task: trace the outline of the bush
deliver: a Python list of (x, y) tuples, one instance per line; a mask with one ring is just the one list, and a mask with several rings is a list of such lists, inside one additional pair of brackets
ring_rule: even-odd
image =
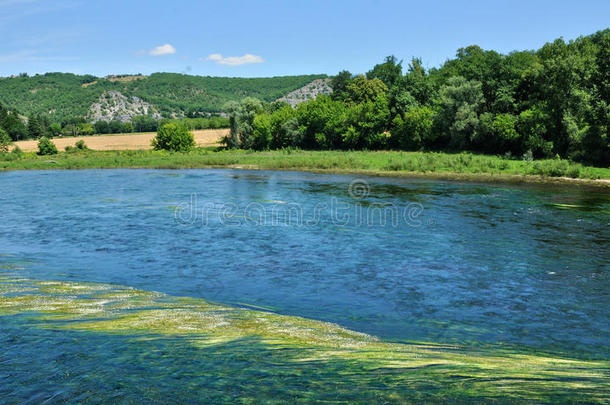
[(85, 140), (80, 140), (75, 143), (75, 147), (80, 150), (87, 150), (89, 149), (86, 145), (84, 141)]
[(6, 131), (4, 129), (0, 128), (0, 152), (4, 153), (8, 152), (9, 147), (12, 143), (12, 141), (10, 137)]
[(11, 152), (10, 152), (14, 157), (18, 159), (23, 157), (24, 153), (18, 146), (15, 146)]
[(152, 145), (155, 150), (164, 150), (186, 152), (192, 149), (195, 145), (194, 137), (187, 127), (178, 123), (168, 123), (161, 126), (157, 133), (156, 137), (152, 141)]
[(38, 150), (37, 154), (40, 155), (53, 155), (58, 153), (56, 146), (53, 143), (48, 137), (43, 137), (39, 140), (38, 145)]

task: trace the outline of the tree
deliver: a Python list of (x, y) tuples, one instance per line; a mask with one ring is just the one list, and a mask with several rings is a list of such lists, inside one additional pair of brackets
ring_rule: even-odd
[(435, 140), (434, 128), (435, 112), (431, 107), (425, 106), (419, 107), (415, 106), (406, 112), (403, 117), (398, 116), (394, 119), (391, 132), (391, 139), (393, 146), (406, 150), (420, 150), (426, 145), (433, 145)]
[(13, 141), (16, 141), (25, 139), (28, 137), (28, 133), (27, 128), (23, 122), (15, 111), (11, 111), (6, 114), (2, 123), (2, 125)]
[(178, 123), (166, 123), (158, 131), (156, 136), (152, 141), (152, 145), (155, 150), (165, 150), (181, 152), (189, 152), (195, 145), (194, 137), (187, 127)]
[(144, 116), (137, 116), (133, 117), (132, 122), (135, 132), (152, 132), (157, 131), (158, 127), (158, 121), (152, 117), (143, 115)]
[(41, 126), (37, 116), (35, 115), (31, 115), (28, 119), (28, 136), (33, 139), (37, 139), (41, 137), (42, 135), (42, 126)]
[(413, 58), (409, 66), (407, 74), (398, 78), (389, 91), (389, 102), (392, 115), (401, 115), (413, 107), (418, 106), (429, 105), (435, 96), (435, 88), (420, 59)]
[(548, 134), (547, 127), (548, 118), (545, 113), (538, 108), (534, 107), (524, 111), (519, 115), (517, 123), (517, 130), (520, 135), (522, 142), (521, 152), (531, 151), (533, 156), (537, 158), (546, 158), (552, 156), (553, 146), (553, 142), (547, 139)]
[(521, 155), (523, 152), (519, 134), (516, 128), (518, 118), (510, 114), (501, 114), (495, 115), (491, 113), (484, 113), (480, 116), (479, 123), (479, 127), (472, 140), (473, 146), (482, 151), (488, 153), (504, 153), (509, 152), (516, 155)]
[(256, 115), (262, 113), (264, 109), (261, 101), (255, 98), (249, 97), (245, 97), (240, 103), (230, 102), (225, 105), (225, 110), (229, 116), (230, 124), (230, 137), (226, 140), (229, 147), (238, 147), (248, 149), (253, 147), (253, 132), (254, 134), (253, 122)]
[(359, 75), (349, 82), (346, 87), (347, 96), (346, 101), (357, 103), (368, 101), (373, 101), (378, 97), (387, 93), (388, 88), (381, 80), (376, 78), (372, 79), (368, 79), (363, 75)]
[(37, 154), (40, 155), (53, 155), (58, 153), (57, 149), (55, 145), (50, 139), (46, 137), (41, 137), (38, 143), (38, 149)]
[(61, 135), (61, 125), (57, 123), (52, 123), (49, 127), (49, 132), (51, 136), (55, 137)]
[(110, 133), (110, 129), (108, 121), (102, 120), (97, 120), (94, 125), (95, 133), (100, 134), (106, 134)]
[(83, 135), (91, 135), (95, 134), (95, 130), (93, 126), (89, 123), (83, 123), (78, 126), (78, 132)]
[(2, 128), (0, 126), (0, 152), (4, 153), (8, 152), (9, 147), (12, 143), (12, 141), (10, 137), (6, 131)]
[(109, 123), (109, 127), (110, 133), (121, 133), (123, 128), (123, 125), (121, 121), (119, 120), (111, 120)]
[(331, 95), (333, 100), (346, 100), (348, 96), (347, 87), (353, 78), (353, 76), (348, 70), (343, 70), (335, 76), (331, 78), (330, 85), (333, 91)]
[(345, 125), (347, 129), (342, 138), (344, 147), (351, 149), (379, 149), (385, 147), (387, 143), (388, 137), (387, 129), (389, 122), (390, 113), (387, 99), (385, 95), (381, 95), (373, 101), (368, 101), (358, 104), (350, 105), (346, 113), (347, 119)]
[(449, 137), (447, 146), (452, 149), (457, 150), (462, 150), (468, 148), (471, 140), (475, 134), (479, 121), (479, 114), (484, 100), (481, 83), (477, 81), (469, 81), (461, 76), (449, 78), (447, 85), (441, 89), (439, 103), (440, 112), (438, 116), (440, 128), (443, 133), (447, 133)]
[(79, 135), (80, 135), (80, 124), (69, 124), (65, 126), (64, 126), (62, 130), (62, 133), (67, 136), (70, 136), (75, 137)]
[(301, 147), (308, 149), (337, 149), (342, 148), (343, 144), (342, 136), (346, 131), (346, 118), (347, 104), (343, 102), (332, 100), (329, 96), (320, 95), (315, 99), (302, 103), (297, 106), (296, 115), (301, 133)]
[(398, 62), (397, 58), (393, 55), (385, 57), (384, 63), (375, 65), (371, 71), (367, 72), (366, 77), (369, 79), (379, 79), (389, 88), (393, 87), (402, 76), (402, 61)]
[(298, 125), (288, 124), (291, 120), (296, 121), (296, 112), (289, 104), (273, 112), (270, 117), (271, 123), (271, 133), (272, 137), (271, 146), (273, 148), (281, 148), (291, 146), (297, 146), (299, 142), (299, 136)]
[(272, 140), (272, 124), (271, 119), (269, 114), (264, 113), (256, 115), (253, 121), (253, 129), (252, 144), (252, 148), (256, 150), (263, 150), (268, 149), (271, 144)]
[(134, 131), (134, 127), (132, 123), (130, 122), (123, 122), (122, 125), (121, 132), (124, 133), (131, 133)]

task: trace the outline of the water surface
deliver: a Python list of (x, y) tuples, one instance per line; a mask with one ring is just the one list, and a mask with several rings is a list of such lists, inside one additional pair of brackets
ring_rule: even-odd
[[(387, 340), (472, 344), (502, 344), (565, 353), (575, 357), (607, 358), (609, 351), (610, 194), (597, 190), (545, 186), (527, 187), (297, 173), (218, 170), (87, 170), (79, 171), (33, 171), (0, 173), (0, 252), (4, 263), (22, 266), (24, 277), (40, 280), (62, 280), (110, 283), (179, 296), (198, 297), (221, 303), (254, 308), (331, 322)], [(378, 215), (381, 206), (400, 212), (395, 224), (389, 216), (384, 224)]]

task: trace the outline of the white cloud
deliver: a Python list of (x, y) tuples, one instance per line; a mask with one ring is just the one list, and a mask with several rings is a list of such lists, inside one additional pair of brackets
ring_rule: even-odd
[(165, 45), (158, 46), (149, 51), (149, 54), (153, 56), (160, 56), (164, 55), (175, 54), (176, 53), (176, 49), (170, 44), (163, 44)]
[(220, 54), (211, 54), (205, 59), (208, 61), (212, 61), (218, 64), (234, 66), (249, 64), (263, 63), (264, 59), (259, 56), (250, 54), (246, 54), (242, 56), (236, 56), (224, 57)]

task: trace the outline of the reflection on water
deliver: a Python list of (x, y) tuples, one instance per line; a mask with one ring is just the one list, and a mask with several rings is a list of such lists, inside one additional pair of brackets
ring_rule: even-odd
[[(610, 195), (596, 190), (550, 187), (518, 187), (378, 178), (368, 179), (370, 190), (363, 198), (353, 198), (347, 190), (354, 177), (298, 173), (197, 170), (164, 171), (144, 170), (89, 170), (64, 172), (0, 172), (0, 209), (3, 214), (0, 236), (0, 253), (10, 254), (9, 264), (23, 267), (27, 277), (38, 279), (88, 281), (112, 283), (181, 296), (200, 297), (228, 304), (261, 307), (281, 313), (328, 321), (392, 341), (427, 341), (451, 343), (498, 343), (526, 346), (583, 357), (607, 357), (609, 333)], [(237, 209), (233, 217), (254, 201), (269, 209), (285, 204), (298, 204), (305, 213), (315, 213), (317, 204), (335, 202), (349, 213), (383, 204), (403, 208), (415, 203), (423, 206), (418, 227), (405, 222), (367, 225), (349, 215), (347, 224), (335, 222), (331, 210), (319, 210), (320, 220), (313, 227), (281, 223), (260, 225), (246, 219), (229, 223), (212, 218), (205, 226), (200, 222), (178, 224), (174, 212), (188, 203), (195, 192), (199, 204), (229, 204)]]

